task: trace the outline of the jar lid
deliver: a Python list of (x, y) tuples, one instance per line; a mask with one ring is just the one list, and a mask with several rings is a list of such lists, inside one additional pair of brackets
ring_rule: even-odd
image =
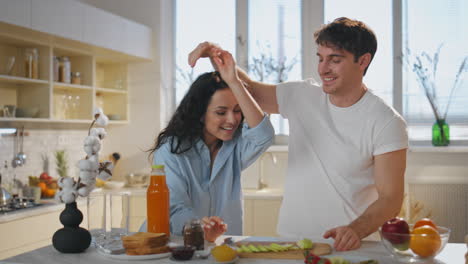
[(164, 165), (152, 165), (152, 169), (164, 169)]

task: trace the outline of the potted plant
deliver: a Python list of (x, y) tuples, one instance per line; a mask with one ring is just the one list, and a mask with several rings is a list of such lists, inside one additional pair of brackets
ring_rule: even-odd
[[(57, 200), (66, 204), (65, 209), (60, 215), (60, 220), (64, 227), (56, 231), (52, 238), (53, 246), (59, 251), (63, 253), (77, 253), (82, 252), (88, 248), (91, 242), (91, 236), (89, 231), (79, 226), (84, 216), (78, 208), (75, 200), (80, 196), (85, 197), (94, 189), (97, 177), (103, 180), (109, 179), (112, 175), (113, 163), (108, 161), (103, 162), (99, 162), (99, 152), (101, 148), (101, 140), (105, 137), (106, 133), (103, 127), (108, 124), (108, 119), (99, 108), (94, 111), (94, 118), (88, 130), (88, 135), (85, 139), (84, 144), (85, 158), (79, 161), (77, 165), (80, 170), (79, 177), (77, 181), (63, 173), (60, 173), (62, 177), (58, 180), (59, 190), (55, 196)], [(66, 165), (57, 167), (62, 172), (66, 171)], [(102, 127), (97, 128), (92, 127), (96, 124)]]

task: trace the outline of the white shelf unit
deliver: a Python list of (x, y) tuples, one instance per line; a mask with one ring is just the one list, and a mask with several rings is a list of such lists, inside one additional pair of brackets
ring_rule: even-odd
[[(48, 34), (7, 25), (0, 23), (0, 127), (17, 123), (50, 123), (79, 124), (91, 122), (94, 106), (100, 106), (109, 117), (111, 124), (125, 124), (129, 122), (127, 71), (127, 63), (147, 62), (148, 59), (131, 56), (123, 53), (88, 45), (80, 42), (53, 36)], [(55, 82), (53, 74), (54, 56), (61, 57), (65, 56), (69, 58), (71, 66), (71, 72), (81, 72), (81, 84), (75, 84)], [(25, 78), (25, 71), (24, 52), (26, 48), (37, 48), (39, 52), (39, 79)], [(6, 105), (14, 105), (23, 112), (33, 109), (38, 109), (37, 114), (33, 116), (28, 115), (20, 117), (5, 116), (2, 109)], [(13, 68), (8, 74), (5, 69), (7, 62), (12, 57), (16, 58)]]

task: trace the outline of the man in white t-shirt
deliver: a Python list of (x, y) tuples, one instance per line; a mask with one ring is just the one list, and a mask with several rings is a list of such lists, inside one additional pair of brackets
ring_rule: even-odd
[[(239, 76), (250, 88), (250, 92), (264, 110), (270, 113), (279, 113), (289, 121), (289, 157), (284, 196), (278, 224), (278, 233), (283, 236), (294, 237), (314, 237), (335, 238), (334, 247), (339, 251), (359, 248), (363, 238), (375, 239), (374, 232), (387, 220), (397, 215), (402, 205), (404, 189), (404, 174), (406, 166), (406, 150), (408, 146), (408, 140), (405, 121), (396, 111), (365, 86), (363, 78), (373, 58), (377, 48), (377, 41), (373, 32), (362, 22), (345, 18), (339, 18), (315, 32), (314, 36), (317, 44), (318, 72), (323, 84), (319, 85), (310, 80), (291, 82), (274, 85), (257, 82), (249, 78), (245, 72), (238, 68)], [(206, 42), (200, 44), (189, 56), (189, 63), (193, 68), (198, 58), (218, 56), (221, 48), (213, 43)]]

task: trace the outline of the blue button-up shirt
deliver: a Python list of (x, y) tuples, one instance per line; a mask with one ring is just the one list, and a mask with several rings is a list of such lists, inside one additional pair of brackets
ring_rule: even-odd
[(170, 194), (170, 215), (171, 233), (181, 235), (185, 222), (193, 218), (201, 218), (207, 216), (220, 216), (228, 226), (227, 234), (234, 235), (242, 235), (242, 214), (241, 171), (250, 165), (273, 143), (274, 131), (268, 116), (266, 114), (264, 118), (255, 128), (250, 128), (244, 123), (241, 133), (237, 133), (231, 141), (225, 141), (215, 157), (212, 170), (210, 168), (210, 151), (202, 139), (198, 140), (190, 150), (181, 154), (173, 154), (170, 150), (170, 143), (166, 142), (154, 154), (154, 164), (161, 164), (165, 166), (166, 179)]

